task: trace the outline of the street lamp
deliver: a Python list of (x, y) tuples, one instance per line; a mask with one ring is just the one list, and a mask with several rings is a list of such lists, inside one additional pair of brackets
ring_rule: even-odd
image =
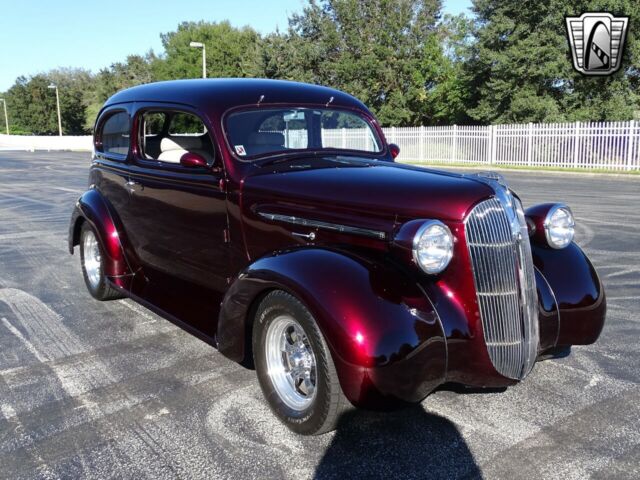
[(54, 84), (51, 84), (47, 87), (50, 89), (55, 89), (56, 96), (57, 110), (58, 122), (59, 132), (59, 136), (62, 136), (61, 115), (60, 109), (60, 105), (58, 87)]
[(190, 42), (190, 47), (197, 48), (202, 48), (202, 78), (206, 78), (206, 48), (204, 43), (191, 41), (193, 42)]
[(7, 111), (6, 100), (2, 98), (0, 98), (0, 101), (2, 101), (4, 105), (4, 114), (5, 118), (6, 132), (8, 136), (9, 134), (9, 127)]

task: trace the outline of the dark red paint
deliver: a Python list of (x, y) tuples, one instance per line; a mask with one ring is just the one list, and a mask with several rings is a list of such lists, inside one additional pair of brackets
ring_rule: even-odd
[(78, 199), (71, 218), (69, 233), (69, 251), (73, 253), (74, 246), (80, 242), (80, 234), (81, 220), (90, 223), (96, 231), (100, 232), (98, 239), (107, 258), (105, 265), (105, 274), (112, 279), (117, 286), (127, 289), (134, 271), (130, 266), (124, 251), (123, 244), (124, 229), (112, 215), (105, 199), (96, 189), (90, 189)]
[(394, 158), (394, 159), (399, 155), (400, 151), (400, 149), (398, 145), (394, 144), (389, 144), (389, 148), (392, 158)]
[(184, 167), (193, 168), (202, 168), (207, 167), (207, 162), (203, 157), (196, 153), (188, 152), (183, 155), (180, 159), (180, 165)]
[[(469, 177), (393, 163), (394, 148), (386, 145), (380, 154), (345, 155), (339, 162), (332, 156), (301, 157), (263, 167), (234, 156), (223, 131), (224, 117), (232, 109), (255, 107), (263, 94), (262, 105), (323, 106), (333, 97), (332, 107), (351, 109), (370, 119), (381, 138), (385, 139), (378, 124), (361, 102), (348, 95), (329, 88), (282, 81), (228, 79), (166, 82), (127, 89), (108, 100), (97, 121), (96, 147), (100, 150), (100, 124), (109, 113), (125, 110), (131, 116), (131, 149), (124, 159), (96, 152), (90, 171), (90, 188), (78, 201), (71, 220), (69, 246), (78, 245), (80, 224), (88, 220), (98, 233), (107, 257), (107, 274), (111, 282), (138, 301), (217, 346), (223, 354), (237, 361), (248, 361), (253, 309), (264, 295), (272, 289), (284, 289), (300, 298), (314, 315), (328, 343), (346, 396), (357, 405), (374, 406), (395, 398), (417, 402), (443, 382), (452, 381), (477, 386), (502, 386), (514, 383), (498, 374), (492, 365), (484, 342), (463, 223), (472, 206), (494, 194), (490, 187)], [(531, 237), (539, 293), (540, 353), (557, 345), (593, 343), (602, 329), (606, 310), (603, 288), (590, 262), (575, 244), (563, 250), (550, 249), (538, 230)], [(215, 164), (206, 168), (193, 156), (171, 166), (142, 158), (137, 137), (139, 113), (148, 108), (172, 108), (196, 114), (204, 121), (215, 149)], [(427, 276), (412, 264), (411, 239), (423, 220), (436, 218), (447, 224), (455, 238), (453, 259), (447, 269), (437, 276)], [(286, 223), (265, 218), (261, 213), (286, 215), (384, 232), (383, 239)], [(544, 228), (540, 221), (547, 205), (526, 211), (536, 229)], [(315, 233), (313, 240), (293, 235)]]

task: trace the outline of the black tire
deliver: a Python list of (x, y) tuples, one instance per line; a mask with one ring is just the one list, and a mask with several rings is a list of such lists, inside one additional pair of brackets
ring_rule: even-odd
[(544, 361), (552, 359), (565, 358), (571, 354), (571, 345), (563, 345), (559, 346), (552, 347), (542, 352), (538, 357), (537, 361)]
[(109, 284), (104, 273), (104, 262), (105, 256), (102, 246), (98, 240), (97, 244), (100, 253), (100, 261), (98, 271), (98, 278), (97, 282), (90, 281), (85, 262), (85, 236), (92, 235), (97, 239), (97, 234), (93, 229), (88, 222), (83, 222), (80, 233), (80, 258), (81, 266), (86, 287), (92, 296), (96, 299), (102, 301), (124, 298), (123, 294)]
[[(272, 410), (279, 419), (294, 432), (305, 435), (318, 435), (335, 429), (338, 418), (352, 406), (342, 392), (331, 355), (324, 338), (311, 314), (305, 306), (293, 296), (283, 291), (276, 290), (268, 294), (262, 301), (257, 309), (253, 331), (253, 347), (254, 361), (260, 386)], [(267, 370), (266, 345), (267, 334), (270, 324), (281, 315), (289, 315), (302, 327), (315, 356), (316, 368), (316, 392), (311, 404), (303, 410), (297, 410), (290, 407), (283, 401)]]

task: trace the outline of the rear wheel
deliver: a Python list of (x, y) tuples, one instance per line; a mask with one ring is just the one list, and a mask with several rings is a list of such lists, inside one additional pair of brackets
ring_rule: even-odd
[(290, 294), (282, 291), (274, 291), (266, 296), (258, 307), (253, 332), (253, 343), (254, 361), (261, 388), (272, 409), (279, 419), (295, 432), (307, 435), (320, 434), (334, 429), (337, 419), (350, 404), (342, 392), (331, 356), (325, 341), (313, 317), (303, 304)]
[(123, 295), (109, 284), (104, 273), (104, 258), (102, 247), (99, 242), (97, 236), (90, 225), (85, 221), (81, 227), (80, 246), (80, 256), (84, 280), (87, 288), (93, 297), (99, 300), (107, 300), (123, 298)]

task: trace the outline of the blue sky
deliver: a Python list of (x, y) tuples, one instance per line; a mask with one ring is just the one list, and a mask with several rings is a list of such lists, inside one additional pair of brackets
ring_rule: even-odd
[[(144, 53), (150, 49), (161, 53), (160, 33), (174, 30), (180, 22), (201, 20), (214, 21), (228, 20), (235, 26), (249, 25), (263, 33), (269, 33), (278, 27), (282, 30), (287, 27), (287, 19), (290, 14), (301, 10), (306, 0), (155, 0), (109, 0), (97, 1), (54, 0), (50, 1), (14, 0), (0, 0), (0, 92), (8, 89), (19, 75), (32, 75), (58, 67), (81, 67), (94, 71), (123, 59), (129, 54)], [(444, 0), (444, 12), (454, 14), (466, 12), (472, 0)]]

